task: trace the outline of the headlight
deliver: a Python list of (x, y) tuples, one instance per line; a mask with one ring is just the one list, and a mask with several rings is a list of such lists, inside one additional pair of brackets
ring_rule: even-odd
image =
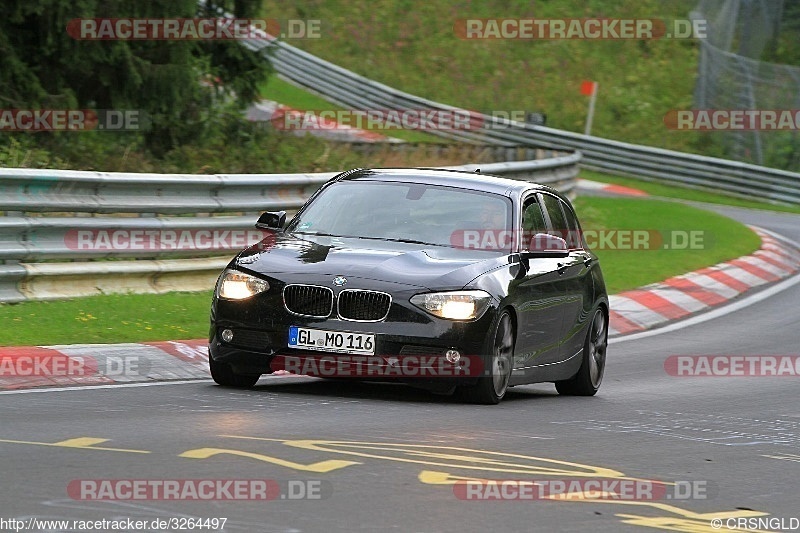
[(255, 295), (268, 290), (270, 287), (268, 282), (245, 273), (233, 270), (226, 270), (222, 275), (217, 286), (217, 295), (222, 298), (228, 299), (239, 300), (249, 298)]
[(492, 298), (487, 292), (479, 290), (470, 290), (466, 291), (459, 291), (418, 294), (409, 299), (411, 303), (429, 313), (442, 318), (453, 320), (471, 320), (480, 317), (487, 309)]

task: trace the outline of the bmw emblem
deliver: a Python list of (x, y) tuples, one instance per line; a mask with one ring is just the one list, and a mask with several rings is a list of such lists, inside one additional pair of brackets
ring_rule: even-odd
[(347, 278), (343, 276), (336, 276), (333, 280), (333, 284), (338, 287), (344, 286), (347, 282)]

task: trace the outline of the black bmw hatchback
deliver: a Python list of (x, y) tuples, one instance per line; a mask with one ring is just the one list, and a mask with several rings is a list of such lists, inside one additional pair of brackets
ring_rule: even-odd
[(600, 386), (605, 366), (609, 311), (607, 294), (598, 258), (586, 247), (575, 211), (567, 199), (550, 187), (475, 173), (428, 169), (359, 169), (340, 174), (323, 185), (287, 224), (285, 212), (264, 213), (255, 226), (269, 232), (265, 240), (238, 253), (218, 278), (212, 305), (209, 348), (211, 376), (220, 386), (252, 387), (261, 375), (280, 370), (320, 377), (402, 381), (433, 389), (458, 391), (468, 402), (498, 404), (510, 386), (553, 381), (560, 394), (594, 395)]

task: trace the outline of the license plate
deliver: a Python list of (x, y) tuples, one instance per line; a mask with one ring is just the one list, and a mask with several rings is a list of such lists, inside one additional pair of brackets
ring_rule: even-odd
[(290, 326), (289, 331), (288, 347), (293, 348), (342, 353), (374, 355), (375, 351), (375, 334), (331, 331)]

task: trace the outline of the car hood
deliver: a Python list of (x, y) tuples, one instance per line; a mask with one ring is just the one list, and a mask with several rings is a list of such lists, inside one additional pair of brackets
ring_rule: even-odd
[(268, 276), (286, 274), (296, 281), (299, 274), (316, 280), (323, 276), (344, 276), (348, 278), (360, 278), (435, 290), (460, 288), (479, 275), (508, 263), (508, 256), (502, 253), (388, 241), (277, 233), (246, 249), (235, 258), (231, 266), (253, 271)]

